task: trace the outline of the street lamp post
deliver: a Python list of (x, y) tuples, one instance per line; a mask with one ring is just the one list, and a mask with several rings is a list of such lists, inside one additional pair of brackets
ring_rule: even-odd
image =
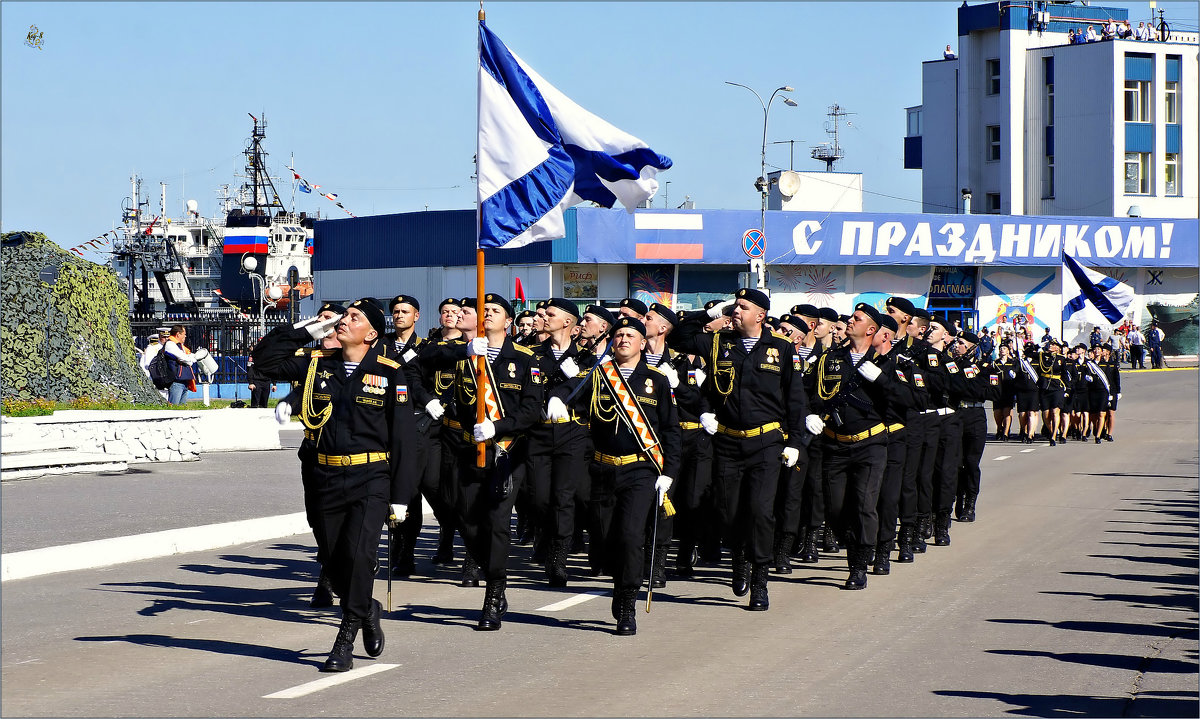
[(260, 341), (265, 334), (265, 306), (275, 307), (282, 294), (278, 287), (272, 286), (269, 290), (265, 288), (265, 277), (255, 271), (257, 267), (257, 260), (253, 256), (245, 255), (242, 261), (242, 267), (249, 276), (253, 287), (257, 284), (258, 312), (258, 337)]
[[(763, 237), (763, 246), (766, 247), (765, 218), (769, 186), (765, 176), (765, 150), (767, 142), (767, 124), (770, 107), (779, 92), (791, 92), (795, 89), (786, 85), (776, 89), (771, 95), (768, 101), (763, 102), (761, 96), (753, 89), (743, 84), (726, 81), (727, 84), (744, 88), (751, 92), (759, 101), (764, 113), (761, 150), (760, 175), (755, 183), (755, 187), (759, 190), (761, 197), (760, 229)], [(764, 248), (764, 258), (750, 261), (750, 272), (757, 275), (756, 285), (760, 289), (764, 289), (766, 285), (766, 261)], [(785, 104), (791, 107), (797, 106), (797, 102), (785, 96), (781, 98)]]

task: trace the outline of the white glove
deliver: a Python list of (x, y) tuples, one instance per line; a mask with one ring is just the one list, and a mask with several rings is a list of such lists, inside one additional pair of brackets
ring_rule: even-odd
[(699, 420), (702, 427), (708, 434), (713, 435), (718, 431), (718, 423), (714, 413), (704, 413), (699, 416)]
[(678, 387), (680, 382), (679, 376), (677, 370), (671, 365), (668, 364), (657, 367), (666, 377), (671, 388), (673, 389)]
[(791, 468), (795, 466), (799, 458), (799, 449), (792, 447), (785, 447), (782, 451), (781, 456), (781, 460), (785, 467)]
[(547, 418), (554, 421), (563, 421), (570, 418), (570, 414), (568, 408), (562, 400), (557, 397), (551, 397), (547, 404)]
[(1117, 393), (1116, 397), (1118, 401), (1121, 399), (1122, 395), (1122, 393)]
[(309, 318), (301, 320), (297, 322), (292, 325), (293, 329), (299, 329), (307, 326), (317, 321), (318, 317), (314, 316)]
[(1008, 372), (1008, 376), (1011, 378), (1015, 378), (1015, 373), (1013, 370), (1009, 370)]
[(1110, 403), (1113, 399), (1113, 395), (1108, 395), (1108, 401), (1110, 401)]
[(866, 379), (871, 382), (873, 382), (881, 375), (881, 369), (872, 362), (867, 361), (860, 364), (857, 371)]
[(488, 347), (488, 340), (484, 337), (476, 337), (468, 343), (467, 353), (469, 357), (480, 356), (486, 356)]
[(697, 386), (701, 386), (706, 378), (705, 372), (701, 369), (695, 369), (694, 371), (695, 381)]
[(290, 403), (281, 400), (275, 407), (275, 417), (277, 422), (281, 425), (285, 425), (289, 423), (292, 413), (292, 409)]
[(657, 495), (657, 506), (662, 505), (664, 497), (672, 485), (673, 481), (671, 477), (663, 475), (660, 475), (655, 482), (655, 488)]
[(718, 319), (724, 314), (725, 309), (735, 304), (735, 300), (730, 299), (720, 303), (714, 306), (707, 311), (708, 315), (711, 319)]
[(473, 435), (476, 442), (483, 442), (493, 438), (496, 432), (494, 423), (488, 419), (473, 426)]
[(563, 360), (560, 364), (560, 368), (566, 377), (572, 378), (579, 374), (579, 368), (572, 358), (568, 357)]
[(1085, 375), (1085, 381), (1090, 382), (1094, 381), (1093, 380), (1093, 378), (1091, 375), (1087, 375), (1086, 377)]
[(403, 522), (407, 515), (407, 505), (403, 504), (393, 504), (391, 506), (391, 511), (392, 517), (388, 517), (390, 518), (394, 517), (396, 522)]
[(441, 419), (445, 412), (443, 404), (436, 398), (429, 401), (425, 407), (426, 414), (427, 412), (430, 417), (436, 421)]
[(328, 319), (314, 322), (303, 326), (314, 340), (319, 340), (329, 336), (334, 333), (334, 329), (337, 323), (342, 319), (343, 315), (339, 314)]
[(805, 420), (805, 426), (810, 433), (816, 435), (821, 433), (825, 427), (824, 422), (817, 414), (809, 414)]

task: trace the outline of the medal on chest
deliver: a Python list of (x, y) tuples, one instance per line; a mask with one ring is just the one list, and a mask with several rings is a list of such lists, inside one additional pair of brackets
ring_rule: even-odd
[(363, 376), (363, 391), (371, 394), (382, 395), (386, 393), (386, 390), (389, 385), (387, 378), (376, 375), (367, 374)]

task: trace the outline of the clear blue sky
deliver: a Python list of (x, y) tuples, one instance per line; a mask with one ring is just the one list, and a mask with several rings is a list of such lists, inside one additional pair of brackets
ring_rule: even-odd
[[(251, 124), (248, 113), (266, 117), (270, 170), (283, 177), (290, 153), (303, 176), (333, 192), (356, 215), (473, 207), (472, 160), (475, 148), (477, 2), (412, 3), (102, 3), (5, 3), (0, 6), (2, 69), (2, 192), (0, 214), (3, 230), (40, 230), (65, 247), (89, 240), (118, 223), (131, 173), (141, 174), (156, 212), (160, 181), (168, 183), (168, 215), (179, 217), (185, 197), (197, 199), (202, 214), (215, 215), (217, 186), (232, 183)], [(809, 157), (809, 147), (825, 140), (826, 107), (836, 102), (855, 114), (841, 138), (847, 156), (837, 169), (864, 173), (866, 211), (920, 211), (920, 171), (902, 170), (903, 108), (921, 103), (920, 62), (939, 58), (946, 43), (956, 45), (956, 3), (662, 3), (488, 2), (488, 24), (511, 49), (574, 100), (674, 159), (675, 167), (663, 174), (672, 206), (690, 195), (700, 208), (756, 208), (762, 109), (750, 92), (723, 84), (727, 80), (750, 85), (766, 96), (779, 85), (794, 85), (795, 109), (776, 102), (771, 111), (768, 141), (795, 140), (796, 169), (823, 168)], [(302, 194), (296, 209), (345, 217), (331, 202)], [(1194, 3), (1160, 3), (1182, 25), (1197, 26)], [(787, 168), (788, 145), (768, 145), (768, 164)], [(30, 24), (44, 33), (43, 50), (23, 44)], [(1130, 8), (1135, 19), (1148, 16), (1148, 3), (1105, 3)]]

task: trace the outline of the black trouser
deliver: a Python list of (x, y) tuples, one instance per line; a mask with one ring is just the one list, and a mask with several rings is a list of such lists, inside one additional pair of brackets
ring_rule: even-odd
[(980, 465), (987, 439), (987, 417), (984, 407), (960, 409), (957, 414), (961, 417), (962, 429), (962, 450), (956, 496), (965, 497), (975, 497), (979, 494), (981, 473)]
[(250, 390), (250, 408), (267, 408), (271, 390), (271, 384), (269, 380), (264, 382), (256, 382), (254, 389)]
[(942, 417), (937, 447), (937, 453), (934, 483), (933, 510), (936, 513), (952, 511), (956, 496), (959, 471), (962, 455), (962, 421), (957, 411)]
[(1131, 345), (1131, 369), (1142, 368), (1140, 369), (1145, 369), (1144, 356), (1144, 345)]
[(800, 515), (802, 523), (811, 530), (816, 530), (825, 522), (825, 483), (823, 475), (823, 443), (817, 439), (810, 443), (807, 449), (807, 465), (802, 486)]
[(944, 417), (934, 412), (923, 414), (924, 426), (924, 434), (921, 446), (921, 454), (917, 477), (917, 510), (920, 515), (930, 514), (933, 510), (934, 492), (934, 478), (941, 428)]
[(588, 481), (587, 465), (589, 458), (585, 453), (587, 445), (586, 428), (572, 422), (557, 424), (543, 424), (529, 434), (528, 480), (536, 525), (542, 529), (545, 538), (570, 543), (574, 533), (576, 510), (576, 499), (582, 485)]
[(895, 540), (897, 520), (900, 515), (899, 506), (907, 460), (908, 436), (908, 428), (902, 427), (887, 433), (886, 456), (886, 465), (878, 496), (877, 509), (878, 519), (877, 544), (891, 543)]
[(767, 564), (773, 560), (774, 531), (775, 527), (774, 508), (781, 452), (784, 446), (783, 437), (777, 430), (749, 438), (736, 438), (720, 433), (714, 436), (714, 469), (713, 476), (717, 505), (720, 509), (723, 528), (729, 547), (736, 549), (744, 546), (748, 559), (757, 564)]
[[(700, 537), (713, 528), (704, 526), (709, 518), (702, 511), (705, 499), (709, 498), (712, 478), (712, 437), (702, 429), (683, 429), (682, 433), (682, 453), (680, 470), (669, 494), (677, 512), (676, 516), (668, 520), (669, 525), (659, 525), (659, 543), (662, 544), (663, 526), (677, 528), (681, 545), (695, 546), (699, 541)], [(672, 532), (667, 533), (668, 542)]]
[[(776, 525), (779, 532), (794, 535), (798, 533), (802, 517), (803, 498), (808, 466), (808, 449), (802, 447), (799, 451), (799, 458), (795, 466), (791, 468), (781, 466), (775, 504), (775, 513)], [(785, 551), (791, 551), (789, 546)]]
[(340, 600), (344, 615), (367, 617), (373, 592), (373, 583), (377, 567), (377, 556), (383, 525), (389, 511), (390, 474), (388, 462), (376, 462), (370, 464), (339, 468), (315, 465), (311, 474), (314, 486), (308, 494), (314, 505), (309, 513), (323, 568)]
[(906, 418), (905, 436), (906, 450), (898, 503), (898, 514), (900, 523), (904, 525), (915, 525), (918, 512), (918, 478), (927, 423), (926, 416), (916, 411), (909, 411)]
[(639, 587), (643, 579), (647, 521), (655, 500), (654, 486), (658, 473), (649, 462), (642, 461), (619, 467), (592, 462), (592, 499), (599, 522), (596, 529), (603, 547), (605, 567), (613, 575), (616, 589), (630, 589)]
[(440, 438), (440, 428), (432, 427), (429, 435), (418, 433), (416, 449), (417, 465), (421, 470), (421, 475), (413, 496), (408, 501), (408, 517), (400, 524), (399, 535), (403, 541), (403, 548), (399, 543), (393, 544), (393, 561), (401, 550), (411, 556), (423, 524), (423, 514), (422, 495), (429, 504), (440, 526), (444, 528), (454, 526), (453, 507), (444, 501), (441, 485), (442, 459), (442, 444)]
[(851, 545), (875, 545), (878, 533), (878, 520), (877, 507), (880, 488), (887, 462), (886, 432), (854, 443), (844, 443), (823, 435), (825, 473), (830, 491), (826, 519)]
[[(493, 445), (489, 444), (487, 450), (487, 465), (483, 470), (476, 467), (476, 450), (473, 444), (459, 454), (455, 509), (458, 529), (470, 554), (484, 572), (487, 580), (507, 579), (507, 562), (511, 540), (511, 516), (516, 497), (525, 474), (519, 439), (514, 451), (504, 460), (497, 462)], [(509, 477), (512, 483), (511, 491), (502, 497), (499, 491)]]

